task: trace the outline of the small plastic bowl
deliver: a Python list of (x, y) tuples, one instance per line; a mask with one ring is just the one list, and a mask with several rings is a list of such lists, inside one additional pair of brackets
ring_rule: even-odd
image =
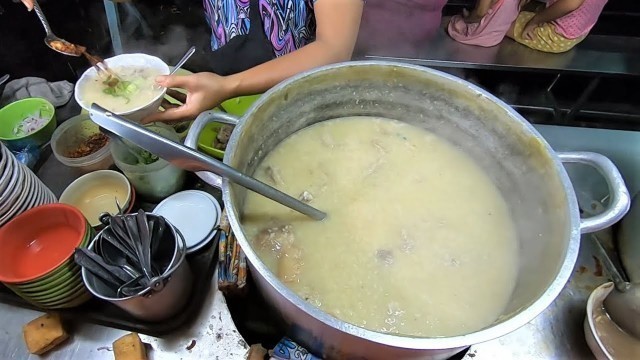
[(239, 117), (243, 116), (246, 112), (263, 94), (256, 94), (258, 95), (243, 96), (230, 99), (225, 101), (219, 106), (221, 110), (225, 112)]
[[(220, 129), (224, 124), (213, 122), (206, 125), (203, 129), (198, 138), (198, 149), (207, 154), (219, 159), (224, 159), (224, 151), (217, 149), (213, 146), (214, 141), (217, 136)], [(220, 110), (229, 114), (239, 117), (243, 116), (250, 107), (259, 99), (262, 94), (245, 96), (230, 99), (222, 103), (219, 107)]]
[(0, 228), (0, 281), (9, 284), (18, 284), (34, 280), (54, 271), (69, 260), (73, 256), (75, 248), (81, 244), (86, 234), (88, 224), (81, 212), (73, 207), (65, 204), (48, 204), (31, 209), (21, 214)]
[(85, 174), (93, 171), (107, 169), (113, 164), (113, 160), (111, 156), (109, 142), (104, 146), (93, 153), (83, 157), (75, 158), (68, 157), (68, 153), (75, 149), (88, 139), (92, 135), (99, 133), (99, 126), (92, 121), (88, 114), (80, 114), (62, 123), (54, 132), (51, 141), (51, 148), (57, 160), (61, 162), (62, 164), (75, 169), (78, 175)]
[[(123, 54), (103, 60), (109, 67), (126, 66), (142, 66), (148, 68), (158, 69), (162, 75), (168, 75), (170, 71), (168, 65), (160, 59), (156, 57), (144, 54), (135, 53), (133, 54)], [(159, 111), (160, 106), (166, 92), (166, 88), (147, 104), (130, 110), (125, 112), (116, 113), (130, 120), (138, 122), (147, 116)], [(79, 105), (85, 110), (90, 111), (91, 106), (95, 99), (91, 101), (84, 98), (81, 90), (88, 81), (97, 77), (97, 72), (94, 67), (90, 67), (87, 71), (86, 70), (75, 85), (75, 98)]]
[[(45, 99), (39, 98), (28, 98), (11, 103), (0, 110), (0, 138), (7, 146), (10, 150), (21, 150), (30, 147), (39, 147), (49, 142), (56, 127), (55, 107)], [(39, 129), (30, 134), (21, 136), (16, 136), (14, 132), (15, 128), (26, 118), (39, 113), (40, 116), (46, 119), (46, 123)]]
[(118, 211), (118, 204), (124, 210), (129, 210), (132, 199), (132, 188), (127, 178), (122, 174), (116, 171), (110, 170), (100, 170), (82, 176), (70, 184), (64, 191), (60, 197), (60, 203), (69, 204), (79, 209), (87, 219), (92, 227), (97, 227), (101, 225), (99, 218), (102, 213), (107, 212), (115, 215)]

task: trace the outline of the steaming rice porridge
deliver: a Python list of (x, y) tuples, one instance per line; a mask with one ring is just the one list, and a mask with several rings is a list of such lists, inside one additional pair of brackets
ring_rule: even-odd
[(283, 141), (266, 157), (255, 172), (257, 178), (326, 212), (328, 216), (322, 223), (311, 220), (255, 193), (248, 192), (242, 222), (245, 231), (261, 259), (289, 287), (306, 300), (338, 318), (368, 329), (382, 332), (429, 337), (459, 335), (475, 331), (491, 324), (502, 314), (514, 288), (518, 269), (517, 238), (507, 205), (487, 175), (467, 155), (434, 134), (401, 122), (380, 118), (354, 117), (326, 121), (301, 130)]
[(128, 112), (140, 107), (144, 107), (162, 93), (163, 89), (154, 86), (156, 77), (163, 74), (160, 69), (141, 66), (114, 66), (110, 68), (118, 75), (122, 81), (116, 88), (110, 87), (97, 75), (85, 82), (80, 88), (81, 99), (88, 104), (95, 103), (111, 111), (119, 114)]

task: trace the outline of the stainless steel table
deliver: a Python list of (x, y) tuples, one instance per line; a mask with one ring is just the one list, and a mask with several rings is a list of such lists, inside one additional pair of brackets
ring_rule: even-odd
[[(537, 318), (522, 328), (502, 338), (472, 346), (464, 360), (525, 359), (593, 359), (584, 339), (582, 325), (585, 314), (586, 299), (594, 287), (607, 281), (607, 275), (602, 273), (600, 262), (595, 256), (590, 239), (585, 237), (582, 242), (579, 259), (573, 276), (556, 301)], [(241, 359), (246, 357), (248, 347), (234, 326), (224, 298), (214, 285), (197, 320), (170, 336), (160, 339), (142, 336), (143, 340), (153, 346), (152, 359)], [(637, 160), (640, 154), (640, 133), (633, 132), (548, 126), (537, 126), (540, 132), (556, 150), (585, 150), (599, 152), (611, 158), (621, 170), (632, 194), (640, 189), (640, 167)], [(112, 359), (111, 343), (126, 332), (99, 326), (79, 323), (72, 328), (73, 339), (46, 357), (50, 360), (65, 359)], [(0, 318), (4, 326), (0, 333), (0, 359), (30, 359), (22, 340), (21, 329), (23, 324), (38, 316), (37, 312), (0, 304)], [(607, 193), (606, 185), (593, 169), (574, 165), (568, 169), (577, 191), (579, 200), (583, 203), (604, 198)], [(49, 160), (38, 173), (58, 195), (70, 180), (65, 168), (54, 160)], [(195, 346), (190, 350), (186, 349), (195, 339)], [(606, 239), (609, 234), (603, 231), (602, 236)]]

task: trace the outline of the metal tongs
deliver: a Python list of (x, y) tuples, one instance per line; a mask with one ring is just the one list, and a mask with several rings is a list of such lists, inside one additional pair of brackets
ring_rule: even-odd
[(180, 168), (190, 171), (210, 171), (226, 178), (235, 183), (316, 220), (322, 220), (326, 217), (325, 213), (313, 207), (227, 165), (217, 160), (213, 159), (183, 145), (176, 143), (122, 117), (114, 114), (94, 103), (91, 107), (90, 116), (93, 121), (100, 126), (102, 131), (111, 138), (119, 136), (128, 140), (148, 151)]
[(96, 70), (98, 75), (108, 87), (114, 88), (122, 81), (118, 75), (108, 67), (104, 60), (96, 56), (89, 54), (85, 52), (84, 54), (87, 59)]

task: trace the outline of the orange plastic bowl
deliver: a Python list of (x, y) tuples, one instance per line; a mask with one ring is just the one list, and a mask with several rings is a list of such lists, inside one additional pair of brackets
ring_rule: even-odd
[(61, 204), (47, 204), (26, 211), (5, 224), (0, 230), (0, 281), (11, 284), (17, 284), (34, 280), (54, 270), (72, 257), (75, 248), (80, 245), (85, 235), (88, 224), (81, 212), (72, 206)]

